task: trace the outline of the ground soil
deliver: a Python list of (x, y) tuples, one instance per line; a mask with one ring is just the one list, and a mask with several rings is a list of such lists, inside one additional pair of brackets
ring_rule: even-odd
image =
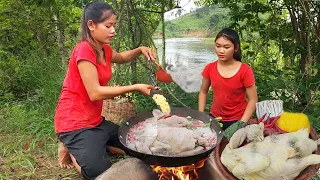
[[(35, 161), (34, 166), (35, 167), (33, 173), (32, 170), (26, 170), (29, 168), (13, 168), (9, 165), (11, 161), (9, 157), (0, 157), (0, 180), (5, 179), (15, 180), (17, 179), (22, 180), (26, 179), (39, 180), (47, 179), (56, 180), (81, 180), (83, 179), (81, 175), (73, 168), (74, 169), (62, 169), (59, 167), (57, 159), (43, 155), (37, 154), (30, 154), (31, 158)], [(124, 158), (124, 156), (119, 156), (115, 155), (111, 157), (111, 162), (114, 163)], [(3, 176), (5, 177), (1, 177), (1, 175)]]
[[(12, 134), (0, 133), (0, 180), (45, 180), (83, 180), (82, 176), (74, 169), (61, 169), (58, 163), (57, 154), (53, 154), (46, 150), (49, 147), (45, 147), (45, 143), (40, 141), (35, 144), (30, 144), (32, 137), (25, 137), (21, 142), (19, 137)], [(124, 156), (113, 155), (110, 157), (112, 164), (116, 162), (127, 157), (128, 156)], [(55, 142), (48, 142), (47, 146), (53, 146)], [(53, 149), (54, 153), (58, 153), (55, 151), (55, 147), (48, 149)]]
[(53, 179), (57, 180), (70, 179), (78, 180), (79, 179), (81, 180), (82, 178), (76, 171), (75, 169), (68, 169), (70, 170), (61, 169), (58, 164), (58, 160), (46, 156), (34, 154), (35, 155), (31, 155), (33, 159), (35, 162), (35, 167), (33, 172), (22, 167), (20, 168), (14, 168), (10, 166), (7, 166), (7, 164), (10, 164), (10, 158), (8, 157), (1, 158), (1, 162), (0, 167), (1, 174), (4, 173), (3, 177), (0, 177), (0, 179), (40, 179)]

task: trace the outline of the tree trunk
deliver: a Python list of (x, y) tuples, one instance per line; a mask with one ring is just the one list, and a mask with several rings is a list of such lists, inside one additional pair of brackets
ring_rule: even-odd
[(303, 39), (302, 41), (303, 43), (304, 48), (301, 56), (301, 60), (300, 69), (303, 73), (307, 71), (306, 66), (307, 68), (307, 64), (311, 62), (310, 58), (311, 58), (310, 39), (310, 25), (311, 23), (309, 18), (307, 18), (309, 12), (309, 5), (307, 0), (304, 0), (302, 4), (301, 2), (301, 11), (302, 15), (300, 25), (301, 32)]
[[(125, 6), (124, 8), (125, 2), (125, 0), (121, 0), (120, 5), (120, 9), (117, 5), (118, 10), (120, 10), (120, 12), (118, 20), (118, 25), (119, 23), (118, 30), (117, 41), (115, 43), (115, 50), (116, 52), (120, 52), (120, 44), (123, 34), (123, 29), (122, 27), (124, 23), (122, 23), (124, 18), (125, 10)], [(116, 64), (115, 67), (115, 82), (120, 82), (120, 74), (121, 68), (120, 64)]]
[(319, 41), (320, 37), (320, 3), (318, 6), (318, 14), (317, 18), (318, 16), (317, 21), (317, 31), (316, 35)]
[(292, 6), (288, 4), (286, 4), (287, 9), (288, 9), (291, 21), (292, 29), (293, 34), (295, 39), (296, 39), (296, 41), (300, 42), (300, 38), (298, 28), (298, 24), (297, 17), (295, 15), (295, 8)]
[[(305, 36), (305, 51), (306, 49), (305, 56), (305, 61), (304, 59), (301, 69), (302, 67), (304, 71), (302, 72), (306, 72), (304, 77), (305, 81), (302, 82), (309, 82), (308, 80), (310, 75), (309, 74), (310, 68), (307, 68), (312, 65), (311, 55), (312, 57), (311, 50), (311, 42), (310, 44), (311, 28), (312, 24), (311, 20), (309, 16), (310, 12), (310, 9), (308, 0), (304, 0), (302, 4), (301, 2), (302, 8), (303, 10), (302, 11), (304, 24)], [(306, 87), (306, 91), (304, 95), (304, 99), (303, 104), (308, 104), (308, 103), (311, 99), (311, 90), (307, 88)], [(304, 86), (307, 87), (307, 86), (308, 85)]]
[(66, 56), (67, 58), (67, 53), (65, 47), (64, 48), (65, 38), (65, 33), (63, 25), (61, 21), (60, 20), (60, 15), (59, 10), (56, 10), (55, 14), (53, 18), (54, 18), (56, 24), (57, 36), (59, 50), (60, 58), (62, 62), (62, 64), (64, 64), (66, 65), (68, 61), (67, 62)]
[(165, 10), (165, 4), (164, 0), (162, 0), (161, 16), (162, 24), (162, 42), (163, 44), (162, 57), (161, 63), (162, 65), (165, 64), (165, 50), (166, 46), (165, 37), (166, 39), (165, 32), (165, 20), (164, 16)]
[(311, 24), (310, 19), (307, 15), (310, 13), (309, 4), (308, 0), (303, 0), (303, 2), (299, 1), (300, 2), (294, 2), (291, 4), (292, 1), (286, 1), (286, 6), (289, 12), (290, 17), (292, 26), (292, 31), (297, 44), (299, 45), (300, 62), (299, 67), (300, 73), (303, 75), (296, 81), (299, 82), (299, 86), (297, 90), (297, 96), (300, 97), (299, 102), (305, 104), (309, 101), (309, 97), (310, 91), (305, 88), (308, 81), (308, 72), (307, 67), (311, 62), (311, 45), (310, 41), (311, 31)]
[[(135, 33), (133, 25), (133, 18), (132, 20), (133, 16), (131, 14), (129, 17), (128, 24), (131, 35), (131, 45), (132, 49), (136, 48), (135, 42), (136, 43)], [(131, 79), (131, 83), (134, 84), (138, 83), (137, 82), (137, 67), (136, 60), (134, 60), (130, 63), (132, 74)], [(133, 9), (134, 4), (129, 0), (130, 4), (129, 7), (130, 5), (129, 9), (132, 11), (130, 12), (134, 12)]]

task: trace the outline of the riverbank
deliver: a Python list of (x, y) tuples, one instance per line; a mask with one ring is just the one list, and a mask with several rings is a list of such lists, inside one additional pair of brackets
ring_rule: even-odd
[[(166, 38), (206, 38), (210, 37), (210, 31), (208, 30), (192, 30), (188, 29), (190, 30), (176, 31), (172, 31), (166, 32)], [(155, 32), (153, 36), (155, 40), (156, 39), (161, 39), (162, 37), (162, 33), (160, 32)]]

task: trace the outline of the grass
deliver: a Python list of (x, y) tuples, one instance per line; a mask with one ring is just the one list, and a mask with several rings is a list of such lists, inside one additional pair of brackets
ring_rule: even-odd
[(40, 138), (35, 137), (21, 133), (13, 133), (11, 134), (2, 134), (0, 139), (1, 143), (0, 150), (1, 148), (1, 164), (0, 179), (69, 179), (82, 179), (75, 170), (63, 170), (59, 168), (57, 161), (57, 145), (56, 140), (48, 137)]
[[(23, 135), (19, 134), (0, 134), (1, 136), (0, 140), (1, 144), (0, 147), (1, 151), (0, 162), (0, 180), (19, 179), (28, 179), (32, 180), (37, 179), (53, 179), (57, 180), (78, 179), (82, 179), (81, 175), (74, 169), (66, 170), (68, 169), (62, 169), (58, 166), (57, 155), (57, 143), (56, 139), (48, 137), (41, 138), (37, 138), (30, 136)], [(114, 163), (122, 159), (128, 158), (125, 156), (111, 156), (111, 162)]]
[[(41, 118), (44, 116), (37, 110), (27, 110), (26, 106), (20, 103), (14, 105), (1, 108), (0, 113), (0, 180), (23, 179), (37, 180), (48, 179), (62, 180), (75, 179), (82, 179), (81, 175), (74, 169), (66, 170), (68, 169), (61, 169), (58, 164), (57, 150), (58, 146), (56, 137), (53, 131), (53, 121), (48, 118)], [(127, 156), (111, 156), (111, 162), (114, 163), (122, 159), (127, 158)]]
[[(41, 114), (36, 110), (27, 111), (25, 106), (18, 104), (8, 107), (2, 107), (0, 113), (0, 157), (1, 166), (0, 167), (0, 179), (68, 179), (82, 179), (75, 170), (63, 170), (59, 168), (57, 161), (57, 141), (51, 130), (48, 130), (52, 125), (45, 127), (49, 123), (45, 118), (43, 121)], [(52, 124), (51, 120), (50, 124)]]

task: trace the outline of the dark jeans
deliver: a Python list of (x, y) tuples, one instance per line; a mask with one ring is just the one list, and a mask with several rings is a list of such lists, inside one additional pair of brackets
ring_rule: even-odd
[[(218, 121), (223, 124), (222, 129), (223, 130), (225, 130), (226, 129), (234, 123), (238, 121), (239, 120), (236, 120), (232, 121)], [(210, 113), (209, 115), (214, 118), (216, 118)]]
[(59, 140), (67, 147), (69, 151), (75, 158), (81, 169), (82, 174), (85, 179), (94, 179), (103, 172), (111, 166), (111, 164), (106, 148), (107, 145), (122, 148), (123, 150), (123, 146), (120, 142), (118, 136), (118, 132), (119, 126), (109, 121), (103, 120), (98, 126), (91, 128), (84, 128), (82, 129), (64, 133), (59, 133), (58, 136)]

